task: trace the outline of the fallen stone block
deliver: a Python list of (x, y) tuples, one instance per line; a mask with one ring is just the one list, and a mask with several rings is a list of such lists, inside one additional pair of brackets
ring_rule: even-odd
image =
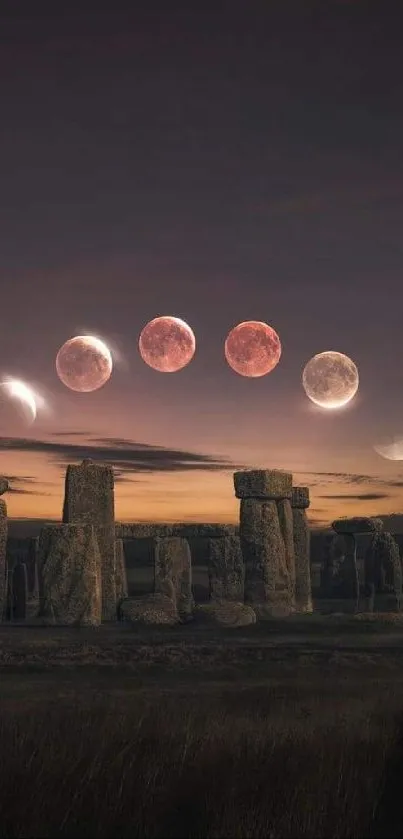
[(172, 626), (179, 623), (179, 616), (174, 601), (169, 597), (161, 593), (157, 593), (135, 598), (127, 598), (121, 602), (119, 611), (121, 620), (135, 624), (156, 625), (165, 625)]
[(198, 604), (195, 608), (195, 621), (210, 623), (230, 628), (246, 626), (256, 623), (256, 615), (254, 610), (250, 605), (234, 601), (233, 602), (216, 600), (205, 604)]

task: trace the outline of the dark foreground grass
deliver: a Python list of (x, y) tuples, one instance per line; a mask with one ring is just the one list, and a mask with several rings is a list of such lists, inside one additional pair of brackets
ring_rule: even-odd
[(7, 837), (328, 837), (401, 836), (401, 783), (397, 775), (400, 757), (399, 731), (403, 704), (403, 686), (400, 678), (397, 685), (338, 675), (334, 682), (309, 671), (309, 676), (259, 685), (209, 685), (203, 690), (197, 686), (130, 688), (121, 683), (121, 694), (98, 687), (96, 695), (77, 676), (72, 694), (45, 702), (30, 703), (30, 677), (26, 682), (26, 697), (13, 704), (0, 706), (0, 836)]

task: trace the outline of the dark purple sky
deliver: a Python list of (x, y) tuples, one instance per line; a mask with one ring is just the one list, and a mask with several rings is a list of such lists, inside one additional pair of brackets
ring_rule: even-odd
[[(389, 435), (403, 436), (402, 308), (403, 300), (403, 65), (399, 3), (333, 2), (105, 3), (109, 11), (87, 12), (94, 4), (52, 4), (52, 12), (17, 3), (11, 13), (0, 13), (0, 194), (1, 374), (22, 378), (44, 394), (51, 408), (28, 429), (0, 417), (1, 471), (15, 478), (8, 503), (11, 516), (60, 516), (64, 465), (88, 452), (118, 465), (116, 500), (118, 519), (232, 520), (238, 515), (231, 474), (235, 465), (291, 469), (297, 482), (312, 486), (312, 522), (328, 522), (337, 515), (386, 513), (403, 508), (403, 466), (380, 458), (372, 446)], [(349, 408), (336, 414), (313, 409), (301, 387), (301, 371), (311, 355), (332, 348), (351, 356), (360, 370), (360, 391)], [(55, 372), (55, 354), (66, 339), (83, 332), (96, 334), (114, 347), (116, 362), (111, 382), (95, 394), (77, 395), (63, 387)], [(230, 371), (223, 357), (223, 343), (229, 328), (246, 319), (264, 320), (278, 331), (284, 348), (279, 365), (265, 378), (248, 380)], [(197, 351), (192, 363), (178, 374), (157, 374), (143, 363), (137, 353), (138, 335), (149, 318), (168, 313), (185, 319), (196, 333)]]

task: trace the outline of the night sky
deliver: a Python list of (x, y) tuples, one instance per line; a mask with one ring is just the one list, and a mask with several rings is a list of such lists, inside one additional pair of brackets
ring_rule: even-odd
[[(109, 12), (89, 12), (90, 4), (55, 4), (47, 14), (30, 4), (0, 15), (0, 292), (0, 373), (28, 381), (48, 404), (30, 428), (6, 411), (0, 419), (1, 472), (11, 477), (12, 492), (6, 497), (11, 518), (61, 518), (65, 466), (88, 455), (116, 466), (116, 515), (119, 520), (236, 521), (239, 503), (234, 497), (232, 474), (235, 468), (283, 468), (294, 472), (294, 482), (311, 486), (311, 524), (322, 525), (341, 515), (371, 515), (403, 511), (403, 463), (384, 460), (372, 448), (381, 438), (403, 435), (403, 64), (398, 3), (334, 2), (147, 3), (109, 4)], [(301, 384), (302, 370), (312, 354), (335, 349), (352, 357), (360, 373), (360, 390), (350, 405), (337, 413), (317, 409), (308, 401)], [(112, 379), (95, 393), (77, 394), (65, 388), (56, 375), (55, 356), (68, 337), (93, 333), (111, 346), (115, 363)], [(182, 317), (196, 333), (197, 350), (190, 365), (176, 374), (159, 374), (144, 364), (138, 353), (138, 335), (147, 321), (161, 314)], [(270, 375), (250, 380), (231, 371), (224, 358), (224, 338), (235, 324), (248, 319), (267, 321), (278, 333), (283, 344), (280, 362)]]

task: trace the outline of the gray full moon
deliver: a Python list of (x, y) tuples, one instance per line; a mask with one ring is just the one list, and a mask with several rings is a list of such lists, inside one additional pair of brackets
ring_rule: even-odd
[(139, 338), (139, 350), (141, 357), (146, 364), (158, 372), (169, 373), (176, 372), (188, 365), (194, 356), (196, 345), (194, 333), (186, 322), (176, 317), (170, 316), (162, 316), (153, 319), (144, 326)]
[(102, 387), (110, 378), (113, 365), (111, 353), (105, 343), (93, 336), (77, 336), (65, 342), (60, 349), (56, 358), (56, 368), (58, 376), (64, 385), (75, 392), (92, 392)]
[(333, 351), (326, 351), (318, 354), (311, 358), (303, 370), (302, 382), (305, 391), (310, 400), (320, 407), (330, 410), (341, 408), (351, 401), (357, 392), (359, 384), (358, 370), (354, 362), (347, 356), (341, 353)]
[(280, 359), (282, 350), (279, 336), (271, 326), (263, 322), (257, 321), (247, 321), (239, 324), (230, 331), (225, 342), (224, 352), (228, 364), (238, 374), (247, 377), (260, 377), (268, 374), (276, 367)]

